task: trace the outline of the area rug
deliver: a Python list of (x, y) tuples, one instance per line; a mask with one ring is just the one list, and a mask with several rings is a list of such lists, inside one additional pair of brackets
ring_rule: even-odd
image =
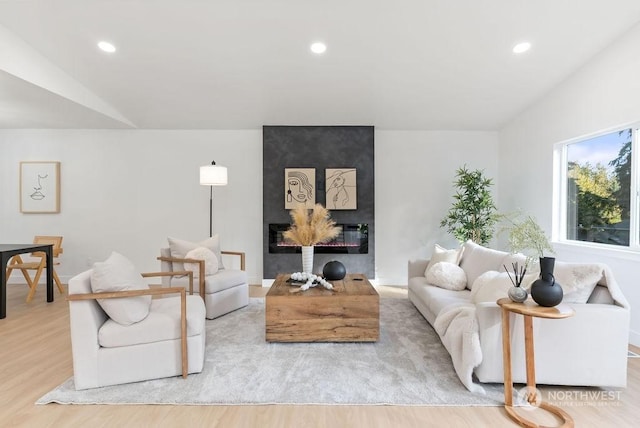
[(252, 298), (248, 306), (215, 320), (207, 321), (206, 358), (203, 373), (190, 375), (187, 379), (175, 377), (75, 392), (72, 378), (39, 399), (36, 404), (58, 403), (63, 404), (140, 404), (219, 405), (308, 404), (376, 405), (466, 406), (498, 406), (503, 404), (503, 386), (498, 384), (484, 385), (486, 394), (475, 394), (468, 391), (456, 376), (449, 355), (435, 332), (407, 299), (382, 298), (380, 304), (380, 340), (375, 343), (310, 343), (290, 344), (265, 342), (264, 299)]

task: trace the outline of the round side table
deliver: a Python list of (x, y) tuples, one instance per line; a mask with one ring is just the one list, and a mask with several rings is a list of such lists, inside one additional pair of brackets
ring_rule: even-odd
[[(554, 307), (542, 307), (530, 300), (520, 303), (513, 302), (508, 298), (502, 298), (497, 301), (502, 313), (502, 328), (504, 379), (505, 409), (510, 418), (522, 426), (529, 427), (540, 427), (535, 423), (530, 421), (515, 412), (513, 405), (513, 393), (510, 336), (510, 327), (509, 312), (524, 315), (524, 328), (527, 386), (528, 390), (527, 399), (528, 403), (535, 403), (538, 399), (536, 391), (535, 374), (535, 362), (533, 336), (533, 317), (552, 319), (561, 319), (573, 316), (575, 312), (571, 307), (561, 304)], [(574, 421), (568, 413), (556, 406), (543, 402), (541, 397), (539, 407), (559, 417), (564, 421), (561, 427), (574, 427)]]

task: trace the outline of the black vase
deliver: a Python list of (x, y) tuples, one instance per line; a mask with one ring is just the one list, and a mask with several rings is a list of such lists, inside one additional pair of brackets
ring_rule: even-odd
[(538, 305), (546, 307), (551, 307), (555, 306), (561, 302), (563, 298), (563, 291), (561, 285), (556, 282), (553, 274), (555, 262), (555, 258), (551, 257), (540, 257), (540, 277), (532, 283), (530, 291), (531, 297)]
[(341, 262), (337, 261), (331, 261), (326, 263), (323, 269), (323, 275), (325, 279), (329, 281), (336, 280), (342, 280), (346, 275), (346, 268)]

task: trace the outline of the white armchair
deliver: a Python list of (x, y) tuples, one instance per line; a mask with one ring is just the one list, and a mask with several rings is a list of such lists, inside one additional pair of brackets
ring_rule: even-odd
[[(199, 373), (203, 370), (205, 346), (205, 307), (199, 295), (187, 295), (184, 288), (158, 288), (92, 293), (92, 269), (74, 276), (68, 283), (69, 295), (70, 324), (75, 388), (78, 390), (180, 375), (185, 379), (189, 373)], [(139, 321), (126, 325), (116, 322), (108, 316), (96, 299), (116, 299), (178, 293), (180, 297), (171, 297), (151, 299), (148, 315)], [(141, 275), (144, 276), (161, 276), (161, 273)]]
[(249, 299), (248, 279), (245, 270), (245, 254), (241, 252), (221, 251), (222, 255), (240, 256), (240, 269), (229, 269), (223, 268), (211, 275), (205, 275), (205, 262), (202, 260), (177, 257), (172, 257), (170, 248), (161, 248), (161, 256), (157, 258), (161, 263), (161, 271), (169, 275), (163, 276), (162, 282), (164, 287), (186, 286), (188, 279), (181, 270), (182, 263), (192, 263), (198, 265), (196, 279), (198, 286), (198, 291), (205, 302), (207, 319), (213, 319), (248, 305)]

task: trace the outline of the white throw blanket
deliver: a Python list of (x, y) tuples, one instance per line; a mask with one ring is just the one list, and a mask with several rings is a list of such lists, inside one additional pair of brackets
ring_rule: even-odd
[(455, 370), (462, 383), (472, 392), (485, 393), (484, 388), (472, 381), (473, 369), (482, 362), (482, 353), (480, 345), (478, 324), (476, 317), (476, 309), (473, 303), (468, 304), (453, 304), (442, 309), (435, 320), (434, 327), (440, 337), (443, 344), (451, 356)]

